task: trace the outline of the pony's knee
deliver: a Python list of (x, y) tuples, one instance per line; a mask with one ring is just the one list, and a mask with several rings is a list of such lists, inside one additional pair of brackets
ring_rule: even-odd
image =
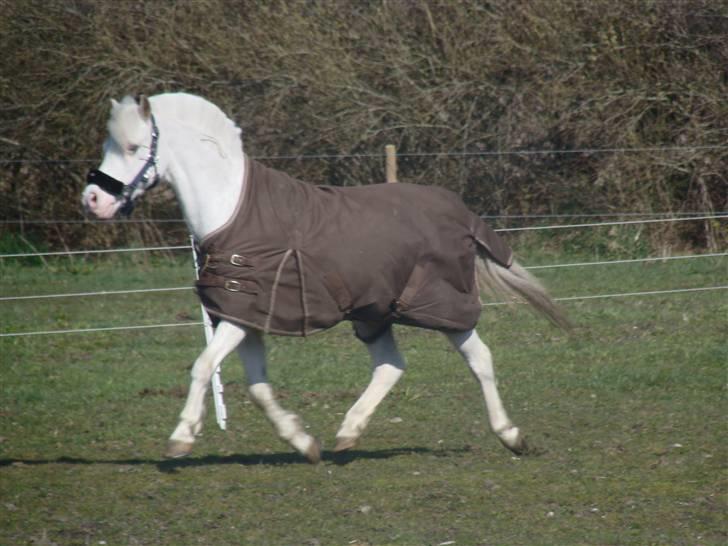
[(210, 380), (211, 377), (214, 372), (214, 361), (203, 353), (195, 362), (192, 367), (190, 374), (192, 381), (205, 383)]

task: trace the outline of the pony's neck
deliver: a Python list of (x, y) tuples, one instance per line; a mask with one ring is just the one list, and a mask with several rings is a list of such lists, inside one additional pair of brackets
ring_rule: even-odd
[[(245, 160), (238, 129), (226, 118), (210, 122), (197, 120), (181, 119), (177, 112), (165, 112), (164, 103), (153, 104), (160, 131), (160, 149), (164, 150), (162, 156), (164, 177), (174, 189), (189, 229), (198, 242), (223, 226), (233, 215), (242, 196), (244, 181)], [(197, 118), (206, 116), (204, 104), (192, 103), (204, 111)], [(213, 105), (207, 103), (218, 111), (209, 112), (211, 118), (221, 113)]]
[[(167, 179), (174, 190), (186, 221), (188, 228), (195, 238), (199, 242), (224, 225), (231, 217), (236, 209), (242, 194), (244, 179), (245, 161), (232, 161), (226, 157), (222, 156), (215, 141), (199, 134), (191, 134), (181, 142), (180, 138), (184, 132), (178, 129), (171, 138), (177, 142), (171, 147), (173, 155), (167, 170)], [(160, 126), (160, 135), (163, 130)]]

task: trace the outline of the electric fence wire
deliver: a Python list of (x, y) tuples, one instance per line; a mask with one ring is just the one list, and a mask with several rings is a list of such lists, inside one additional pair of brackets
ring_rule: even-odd
[[(494, 230), (498, 232), (508, 232), (542, 230), (597, 227), (642, 224), (672, 222), (678, 222), (704, 220), (719, 220), (728, 219), (728, 214), (703, 215), (705, 216), (630, 220), (611, 222), (568, 224), (560, 224), (544, 226), (532, 226), (513, 228), (502, 228)], [(190, 245), (176, 245), (174, 246), (146, 247), (139, 247), (116, 249), (96, 249), (65, 251), (17, 253), (0, 254), (0, 259), (7, 258), (21, 258), (82, 255), (87, 254), (104, 254), (120, 252), (162, 251), (183, 250), (189, 250)]]

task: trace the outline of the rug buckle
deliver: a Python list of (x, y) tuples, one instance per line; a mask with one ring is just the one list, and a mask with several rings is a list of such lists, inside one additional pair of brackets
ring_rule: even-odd
[(230, 262), (231, 264), (236, 266), (241, 267), (248, 265), (248, 261), (247, 260), (244, 256), (237, 254), (232, 254), (230, 258)]
[(224, 286), (225, 289), (232, 292), (240, 292), (242, 287), (241, 283), (239, 281), (233, 280), (226, 280)]

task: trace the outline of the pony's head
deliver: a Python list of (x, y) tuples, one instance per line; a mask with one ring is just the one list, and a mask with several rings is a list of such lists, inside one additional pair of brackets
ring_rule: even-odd
[(82, 202), (86, 210), (98, 218), (110, 219), (120, 212), (126, 215), (130, 214), (136, 200), (146, 191), (155, 185), (159, 181), (158, 160), (158, 131), (149, 101), (144, 95), (137, 100), (127, 95), (120, 103), (113, 99), (108, 126), (109, 135), (104, 145), (104, 156), (99, 168), (90, 171), (87, 177), (87, 185), (82, 196)]

